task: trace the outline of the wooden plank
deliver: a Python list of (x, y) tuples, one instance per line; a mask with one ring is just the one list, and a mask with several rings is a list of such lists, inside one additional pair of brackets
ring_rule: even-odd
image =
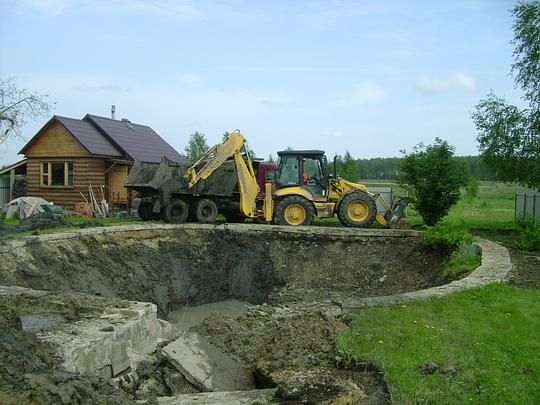
[(60, 123), (57, 122), (52, 125), (38, 137), (25, 153), (26, 157), (68, 157), (90, 156), (90, 153), (83, 148), (80, 144)]

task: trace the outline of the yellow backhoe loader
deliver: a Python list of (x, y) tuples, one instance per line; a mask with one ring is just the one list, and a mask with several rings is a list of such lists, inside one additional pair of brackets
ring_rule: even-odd
[[(315, 217), (322, 218), (337, 216), (343, 225), (351, 227), (368, 227), (375, 220), (383, 226), (396, 227), (403, 222), (407, 202), (404, 198), (390, 207), (379, 194), (369, 192), (366, 186), (337, 177), (334, 161), (334, 175), (328, 175), (327, 160), (323, 150), (278, 151), (279, 163), (276, 171), (275, 165), (259, 163), (256, 174), (250, 157), (245, 147), (246, 140), (239, 131), (230, 134), (224, 142), (213, 147), (198, 161), (174, 179), (153, 178), (152, 182), (142, 183), (140, 173), (144, 172), (139, 164), (135, 164), (125, 186), (139, 192), (143, 209), (138, 211), (148, 218), (160, 217), (168, 222), (185, 222), (191, 216), (195, 221), (212, 222), (220, 211), (228, 217), (252, 218), (259, 222), (274, 223), (285, 225), (310, 225)], [(170, 162), (163, 162), (157, 173), (168, 173)], [(385, 207), (386, 212), (383, 216), (377, 212), (376, 200)], [(231, 217), (231, 208), (236, 211)], [(159, 187), (154, 184), (162, 182)], [(151, 183), (153, 187), (145, 187)]]

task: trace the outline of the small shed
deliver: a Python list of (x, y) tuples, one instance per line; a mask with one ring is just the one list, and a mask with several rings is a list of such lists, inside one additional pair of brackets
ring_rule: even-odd
[(540, 192), (517, 192), (515, 198), (515, 218), (532, 218), (535, 220), (540, 220)]
[(16, 177), (21, 175), (25, 176), (27, 172), (27, 159), (24, 159), (0, 170), (0, 205), (3, 205), (15, 198), (14, 193), (14, 186)]

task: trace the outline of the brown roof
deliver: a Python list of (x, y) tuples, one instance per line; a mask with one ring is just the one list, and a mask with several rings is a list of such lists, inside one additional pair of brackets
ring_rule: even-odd
[(52, 118), (56, 118), (91, 154), (116, 157), (121, 157), (122, 153), (99, 131), (90, 123), (79, 119), (68, 118), (67, 117), (56, 116)]
[(44, 126), (23, 148), (19, 153), (23, 154), (42, 132), (54, 122), (60, 122), (72, 136), (90, 153), (94, 155), (110, 157), (126, 157), (136, 160), (153, 163), (160, 163), (162, 155), (178, 163), (187, 163), (187, 159), (173, 148), (149, 127), (120, 120), (115, 120), (88, 114), (82, 120), (54, 115)]
[(126, 120), (115, 120), (88, 114), (82, 119), (92, 124), (108, 137), (115, 145), (127, 155), (134, 159), (144, 162), (160, 163), (162, 156), (179, 163), (187, 163), (187, 159), (181, 155), (151, 128), (147, 126), (133, 123)]

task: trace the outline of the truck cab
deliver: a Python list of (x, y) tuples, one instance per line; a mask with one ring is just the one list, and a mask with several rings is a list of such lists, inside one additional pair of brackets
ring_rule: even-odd
[(328, 196), (328, 182), (327, 159), (323, 151), (319, 150), (288, 150), (278, 152), (279, 160), (276, 184), (276, 190), (292, 187), (299, 187), (309, 192), (313, 197), (313, 201), (326, 201)]

